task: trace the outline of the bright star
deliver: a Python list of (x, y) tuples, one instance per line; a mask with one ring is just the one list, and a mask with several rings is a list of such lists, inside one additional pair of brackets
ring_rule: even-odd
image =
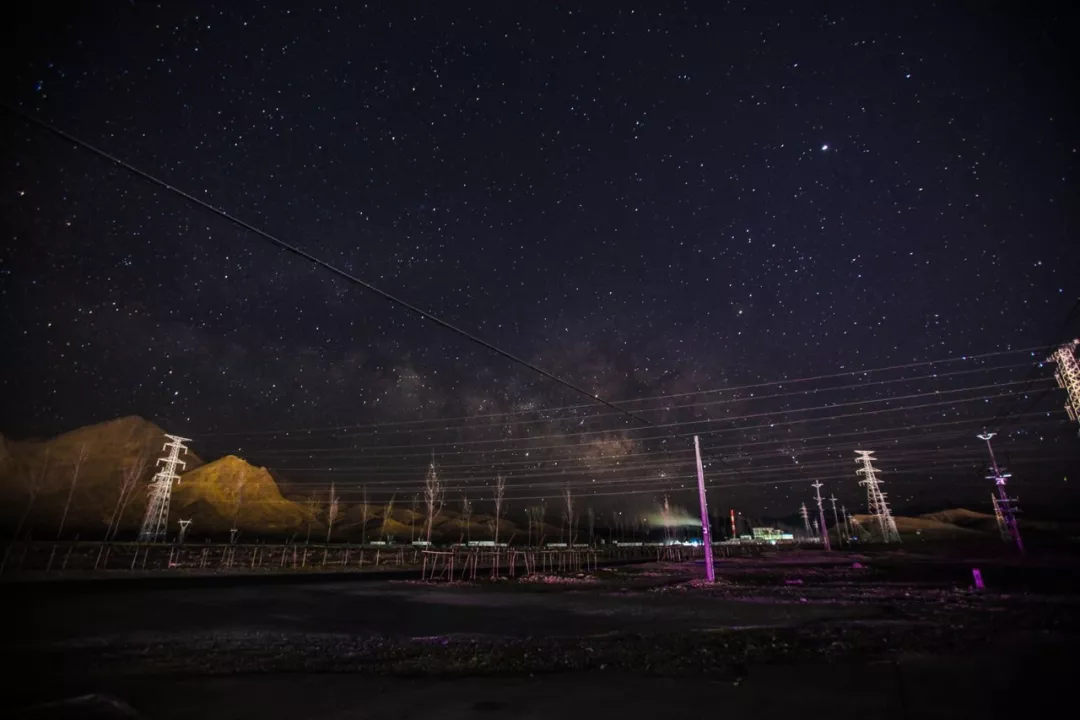
[(821, 148), (822, 151), (827, 151), (829, 148), (830, 147), (826, 144), (823, 144)]

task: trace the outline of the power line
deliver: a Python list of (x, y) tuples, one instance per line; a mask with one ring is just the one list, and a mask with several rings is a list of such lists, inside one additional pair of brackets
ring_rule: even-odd
[[(814, 418), (765, 424), (743, 428), (730, 428), (713, 431), (702, 431), (701, 434), (769, 429), (811, 422), (822, 422), (861, 416), (882, 414), (901, 411), (917, 410), (978, 401), (985, 401), (1013, 396), (1017, 393), (998, 394), (894, 408), (847, 414), (825, 418)], [(467, 455), (492, 455), (498, 453), (518, 453), (542, 450), (560, 450), (569, 451), (582, 447), (582, 443), (575, 445), (555, 445), (509, 448), (486, 449), (465, 451), (442, 451), (440, 457)], [(430, 457), (430, 451), (417, 453), (402, 453), (383, 455), (362, 455), (367, 459), (386, 459), (405, 460), (418, 457)], [(783, 439), (757, 442), (741, 443), (724, 446), (715, 446), (711, 449), (718, 450), (764, 444), (782, 444), (792, 442), (792, 440)], [(645, 438), (636, 438), (635, 441), (642, 442), (654, 440), (669, 441), (671, 437), (662, 435)], [(856, 435), (877, 431), (860, 431), (846, 434)]]
[[(944, 373), (933, 373), (911, 377), (889, 379), (871, 382), (747, 397), (704, 401), (664, 407), (638, 409), (638, 413), (655, 412), (666, 412), (719, 405), (768, 401), (774, 399), (851, 390), (856, 390), (893, 384), (913, 383), (965, 375), (1030, 367), (1032, 363), (1019, 363), (1007, 365), (973, 368)], [(348, 438), (381, 437), (411, 433), (418, 435), (460, 431), (504, 430), (508, 427), (526, 425), (538, 425), (568, 421), (582, 422), (619, 416), (619, 413), (597, 413), (588, 415), (569, 415), (477, 424), (466, 423), (452, 424), (448, 421), (444, 426), (411, 430), (386, 429), (401, 426), (397, 423), (378, 424), (373, 432), (339, 434), (331, 437), (343, 439)], [(309, 438), (309, 434), (290, 438), (274, 437), (275, 444), (285, 440), (301, 440)], [(257, 435), (268, 435), (276, 431), (256, 431)], [(200, 436), (203, 437), (220, 437), (220, 435)], [(280, 431), (288, 434), (295, 431)], [(281, 448), (286, 451), (296, 448)], [(411, 420), (401, 424), (411, 424)]]
[[(506, 474), (514, 489), (569, 486), (586, 489), (608, 486), (630, 485), (648, 482), (657, 487), (667, 487), (676, 482), (693, 480), (697, 476), (674, 474), (675, 468), (692, 466), (692, 462), (688, 459), (658, 465), (629, 463), (617, 468), (610, 468), (610, 473), (640, 472), (645, 469), (664, 470), (673, 474), (596, 478), (604, 472), (572, 470), (568, 472), (530, 472)], [(965, 445), (958, 447), (938, 447), (920, 450), (901, 450), (903, 445), (917, 445), (946, 437), (949, 441), (968, 437), (968, 431), (960, 434), (954, 432), (905, 438), (891, 441), (882, 452), (889, 453), (883, 460), (889, 473), (899, 472), (898, 468), (914, 463), (923, 467), (976, 468), (981, 466), (982, 454)], [(710, 478), (781, 473), (788, 475), (823, 467), (848, 467), (850, 459), (845, 454), (843, 459), (832, 458), (794, 464), (782, 461), (774, 454), (759, 456), (776, 462), (762, 466), (737, 469), (715, 469), (710, 472)], [(408, 481), (401, 478), (387, 480), (367, 479), (353, 483), (357, 486), (372, 487), (384, 494), (419, 490), (424, 484), (419, 480)], [(817, 454), (840, 455), (863, 444), (859, 442), (818, 448)], [(1012, 449), (1019, 454), (1036, 453), (1045, 460), (1045, 443), (1030, 442)], [(473, 481), (490, 481), (491, 475), (442, 477), (446, 483), (469, 483)], [(474, 484), (458, 486), (458, 490), (475, 492), (484, 488)], [(926, 461), (944, 457), (941, 462), (928, 466)], [(323, 486), (303, 482), (306, 488)], [(560, 478), (553, 481), (542, 481), (537, 478)], [(379, 486), (392, 485), (389, 489), (379, 490)], [(1073, 457), (1070, 452), (1062, 458)], [(740, 460), (754, 459), (746, 456)]]
[[(621, 405), (697, 395), (705, 395), (731, 392), (860, 375), (963, 361), (982, 359), (1004, 355), (1026, 353), (1042, 349), (1040, 347), (1006, 350), (927, 361), (823, 375), (772, 381), (731, 387), (618, 400)], [(587, 408), (595, 404), (570, 405), (441, 418), (300, 428), (290, 428), (208, 433), (199, 434), (201, 438), (240, 436), (249, 437), (295, 433), (306, 433), (355, 429), (376, 429), (424, 424), (495, 418)], [(972, 369), (964, 372), (990, 371), (1020, 367), (1029, 367), (1031, 362), (1013, 365)], [(498, 427), (508, 423), (493, 422), (476, 427)], [(814, 390), (800, 391), (808, 393), (829, 391), (836, 388), (822, 388)], [(637, 410), (641, 412), (660, 410), (664, 408), (651, 408)], [(890, 382), (904, 382), (910, 378), (900, 378)], [(567, 419), (579, 419), (583, 416), (570, 415)], [(732, 401), (745, 401), (754, 398), (739, 398)], [(932, 374), (916, 377), (923, 378), (936, 376)], [(583, 417), (599, 417), (605, 415), (595, 415)], [(873, 386), (873, 382), (862, 386)]]
[[(961, 425), (970, 425), (976, 430), (982, 428), (991, 417), (949, 421), (896, 428), (892, 427), (805, 437), (788, 438), (715, 446), (713, 450), (739, 449), (772, 445), (790, 446), (792, 453), (803, 456), (831, 450), (832, 445), (813, 446), (799, 445), (810, 441), (829, 440), (855, 436), (862, 438), (871, 435)], [(441, 469), (477, 468), (491, 471), (517, 466), (534, 466), (545, 465), (573, 469), (584, 469), (578, 462), (615, 461), (623, 462), (622, 457), (586, 455), (574, 457), (559, 457), (552, 459), (504, 460), (483, 462), (440, 464)], [(291, 466), (280, 466), (281, 470), (292, 473), (349, 471), (353, 472), (372, 471), (393, 474), (412, 474), (427, 467), (429, 455), (419, 457), (418, 466), (386, 469), (384, 465), (352, 465), (328, 469)], [(919, 441), (968, 437), (972, 431), (966, 429), (939, 433), (924, 433), (916, 437)], [(651, 457), (659, 455), (674, 456), (691, 453), (689, 448), (639, 452), (623, 457), (632, 458)], [(756, 454), (737, 456), (735, 460), (751, 458), (775, 457), (778, 451), (773, 450)], [(1058, 426), (1065, 424), (1063, 420), (1050, 417), (1048, 425)], [(1046, 412), (1032, 412), (1028, 416), (1049, 417)], [(336, 458), (352, 458), (356, 453), (329, 456)], [(863, 440), (851, 441), (852, 445), (865, 444)]]
[[(945, 390), (938, 390), (898, 396), (775, 411), (650, 425), (648, 429), (667, 430), (694, 425), (737, 421), (798, 413), (891, 402), (989, 389), (999, 389), (1028, 382), (1021, 380)], [(369, 448), (376, 451), (401, 450), (414, 450), (419, 444), (429, 450), (436, 448), (529, 442), (543, 439), (581, 437), (640, 431), (646, 428), (611, 428), (599, 430), (539, 435), (521, 438), (505, 438), (431, 443), (422, 441), (405, 445), (374, 445)], [(688, 437), (693, 434), (704, 435), (738, 431), (747, 431), (764, 427), (772, 427), (803, 422), (823, 422), (853, 416), (846, 414), (832, 417), (810, 418), (805, 420), (778, 422), (744, 428), (702, 429), (680, 435), (661, 435), (642, 438), (629, 438), (642, 442), (652, 440)], [(340, 452), (342, 448), (284, 448), (279, 450), (263, 451), (263, 455), (313, 454), (327, 452)], [(1008, 396), (1004, 395), (985, 396), (974, 398), (962, 398), (952, 402), (957, 403)], [(542, 446), (523, 449), (530, 450), (573, 447), (561, 444), (554, 446)], [(916, 405), (888, 409), (888, 411), (898, 411), (928, 407)], [(498, 449), (482, 449), (471, 452), (476, 453), (507, 451)], [(881, 413), (885, 411), (869, 411), (857, 415)], [(365, 448), (358, 448), (356, 452), (363, 452)], [(453, 451), (448, 454), (462, 454)]]
[[(1065, 337), (1071, 321), (1074, 316), (1080, 308), (1080, 298), (1074, 304), (1059, 327), (1058, 331), (1053, 339), (1041, 352), (1039, 357), (1043, 359), (1033, 367), (1027, 378), (1029, 382), (1033, 381), (1036, 372), (1046, 363), (1046, 359)], [(1011, 407), (998, 417), (992, 425), (999, 432), (1005, 428), (1009, 427), (1008, 419), (1019, 407), (1022, 401), (1018, 398)], [(1052, 389), (1051, 387), (1043, 391), (1040, 395), (1033, 399), (1025, 409), (1025, 412), (1039, 403)]]
[[(648, 470), (667, 471), (679, 467), (693, 465), (693, 459), (676, 457), (658, 461), (622, 462), (615, 466), (600, 468), (580, 466), (537, 468), (526, 468), (519, 470), (509, 470), (502, 464), (492, 467), (486, 472), (473, 472), (443, 478), (448, 482), (491, 481), (493, 472), (499, 470), (508, 480), (519, 481), (548, 477), (588, 477), (580, 482), (603, 482), (603, 476)], [(832, 460), (806, 461), (773, 452), (739, 456), (734, 462), (751, 462), (757, 460), (774, 460), (774, 464), (759, 466), (758, 471), (775, 469), (796, 470), (836, 461)], [(410, 478), (422, 473), (420, 468), (398, 468), (391, 471), (382, 470), (357, 481), (356, 485), (385, 485), (410, 481), (402, 478)], [(886, 451), (893, 451), (905, 445), (918, 445), (929, 442), (943, 442), (969, 437), (970, 432), (926, 434), (891, 441), (884, 445)], [(968, 447), (940, 447), (916, 451), (905, 451), (903, 462), (913, 457), (949, 455), (955, 459), (980, 458), (982, 454), (973, 454)], [(802, 457), (835, 454), (856, 448), (865, 443), (861, 441), (851, 441), (846, 443), (809, 448), (799, 453)], [(350, 474), (372, 469), (347, 465), (333, 468), (282, 468), (291, 473)], [(1010, 451), (1022, 453), (1034, 447), (1045, 453), (1045, 443), (1035, 443), (1029, 445), (1013, 446)], [(714, 461), (709, 464), (711, 469), (726, 464)], [(717, 469), (712, 474), (741, 471)]]
[[(536, 477), (597, 476), (650, 468), (665, 469), (690, 464), (690, 459), (685, 457), (689, 450), (675, 450), (637, 453), (620, 458), (587, 456), (579, 458), (490, 463), (463, 463), (441, 466), (443, 471), (460, 472), (453, 480), (473, 481), (489, 480), (493, 473), (501, 471), (514, 480)], [(827, 444), (766, 451), (750, 454), (743, 453), (727, 461), (713, 461), (710, 465), (785, 458), (794, 460), (795, 466), (785, 462), (786, 467), (803, 468), (810, 464), (806, 458), (855, 448), (864, 444), (867, 436), (884, 432), (893, 433), (911, 428), (883, 428), (874, 430), (798, 439), (802, 444), (810, 440), (829, 440)], [(936, 442), (940, 443), (967, 437), (984, 425), (985, 417), (921, 425), (914, 429), (923, 431), (916, 435), (890, 439), (885, 447), (891, 451), (903, 444), (915, 445)], [(374, 477), (398, 477), (398, 480), (372, 480), (372, 476), (365, 476), (364, 483), (390, 484), (423, 472), (420, 466), (387, 468), (383, 466), (359, 465), (336, 465), (332, 467), (279, 466), (281, 470), (293, 476), (374, 473)], [(966, 424), (969, 429), (930, 433), (924, 431), (931, 428)], [(792, 445), (792, 440), (764, 441), (753, 445)], [(607, 467), (596, 467), (589, 464), (577, 464), (573, 461), (617, 463)], [(1062, 425), (1063, 421), (1054, 417), (1043, 422), (1049, 427)], [(860, 439), (837, 443), (840, 438), (857, 435)], [(942, 447), (928, 452), (947, 452)], [(658, 455), (667, 456), (660, 459), (652, 459)], [(1037, 423), (1028, 427), (1041, 427)]]

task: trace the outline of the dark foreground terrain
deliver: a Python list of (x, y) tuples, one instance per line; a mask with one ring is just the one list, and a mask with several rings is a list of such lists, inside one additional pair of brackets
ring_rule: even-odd
[(996, 717), (1051, 706), (1074, 672), (1067, 650), (1080, 630), (1074, 567), (1070, 562), (981, 562), (987, 590), (972, 589), (969, 565), (901, 555), (865, 556), (806, 554), (719, 563), (717, 585), (705, 586), (700, 564), (654, 564), (608, 569), (569, 578), (540, 577), (450, 585), (387, 580), (180, 588), (133, 582), (111, 584), (34, 583), (3, 588), (17, 607), (5, 615), (5, 655), (19, 661), (2, 705), (30, 717), (256, 718), (441, 717), (591, 718), (619, 713), (629, 717), (704, 709), (733, 713), (781, 711), (814, 717), (855, 711), (862, 717)]

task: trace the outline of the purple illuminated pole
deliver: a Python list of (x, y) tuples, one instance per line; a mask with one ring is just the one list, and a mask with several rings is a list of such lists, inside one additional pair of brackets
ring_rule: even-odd
[(713, 562), (713, 553), (709, 523), (703, 469), (700, 448), (699, 437), (695, 435), (694, 439), (697, 468), (698, 483), (703, 543), (705, 550), (705, 559), (707, 579), (710, 583), (715, 582), (715, 572)]
[(998, 503), (1004, 517), (1006, 527), (1021, 554), (1025, 553), (1024, 548), (1015, 514), (1015, 500), (1008, 497), (1006, 490), (1006, 480), (1011, 477), (1011, 473), (1003, 473), (997, 464), (991, 445), (991, 438), (997, 434), (989, 432), (985, 431), (977, 437), (986, 443), (991, 463), (992, 475), (987, 477), (994, 480), (998, 491)]

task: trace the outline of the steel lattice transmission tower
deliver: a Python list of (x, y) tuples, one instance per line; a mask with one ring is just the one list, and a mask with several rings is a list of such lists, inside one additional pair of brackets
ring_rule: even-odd
[(185, 455), (188, 449), (183, 443), (191, 439), (165, 434), (170, 441), (165, 443), (162, 450), (168, 450), (170, 454), (157, 460), (157, 465), (162, 466), (150, 481), (150, 496), (138, 538), (138, 542), (162, 542), (166, 539), (169, 508), (173, 481), (179, 481), (179, 476), (176, 472), (177, 467), (184, 468), (187, 464), (178, 458), (182, 450)]
[(812, 484), (816, 492), (816, 500), (818, 511), (818, 525), (821, 538), (825, 551), (831, 551), (831, 546), (824, 514), (823, 504), (823, 500), (819, 489), (823, 486), (819, 479)]
[(856, 450), (857, 457), (856, 462), (862, 465), (856, 472), (864, 477), (858, 483), (867, 488), (868, 513), (877, 520), (884, 543), (901, 542), (900, 537), (886, 499), (886, 494), (880, 490), (881, 481), (877, 477), (878, 470), (872, 464), (874, 451), (868, 451)]
[(1064, 388), (1068, 394), (1065, 409), (1070, 419), (1074, 422), (1080, 422), (1080, 365), (1075, 356), (1075, 349), (1080, 343), (1080, 339), (1075, 339), (1070, 343), (1065, 344), (1057, 348), (1046, 361), (1056, 363), (1058, 367), (1055, 377), (1060, 387)]
[(1007, 479), (1011, 477), (1011, 473), (1005, 473), (998, 465), (991, 446), (991, 439), (997, 433), (983, 432), (978, 437), (986, 442), (991, 464), (992, 474), (986, 478), (994, 480), (997, 488), (997, 496), (995, 504), (995, 514), (1001, 514), (1007, 533), (1006, 539), (1012, 539), (1022, 554), (1024, 549), (1017, 521), (1015, 515), (1018, 510), (1015, 498), (1009, 498), (1005, 488)]
[(805, 503), (803, 503), (800, 510), (800, 514), (804, 522), (805, 535), (809, 540), (813, 535), (809, 520), (809, 514)]

